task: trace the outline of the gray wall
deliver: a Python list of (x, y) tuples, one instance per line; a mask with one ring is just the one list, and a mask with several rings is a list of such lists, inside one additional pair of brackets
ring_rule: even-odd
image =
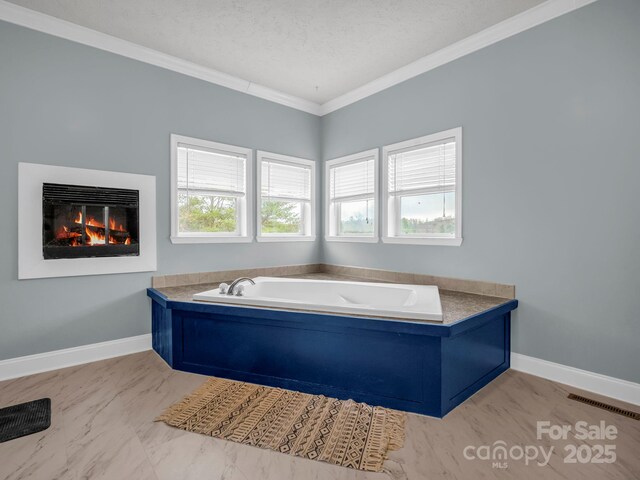
[(17, 281), (17, 165), (20, 161), (156, 175), (157, 181), (158, 265), (160, 274), (316, 262), (319, 242), (246, 244), (172, 245), (169, 240), (170, 179), (169, 134), (174, 133), (318, 160), (320, 153), (318, 117), (139, 62), (9, 24), (0, 21), (0, 200), (2, 225), (0, 235), (0, 359), (8, 358), (147, 333), (150, 329), (150, 310), (144, 289), (150, 285), (150, 273)]
[(600, 1), (467, 56), (323, 117), (323, 157), (327, 159), (455, 127), (463, 126), (463, 246), (453, 247), (324, 243), (323, 258), (326, 262), (493, 281), (516, 284), (520, 304), (513, 323), (513, 351), (633, 381), (640, 382), (640, 203), (638, 199), (640, 174), (640, 3), (636, 0)]
[[(17, 281), (17, 162), (24, 161), (157, 175), (158, 249), (159, 274), (325, 261), (335, 263), (515, 283), (521, 303), (513, 324), (513, 347), (516, 352), (640, 382), (640, 319), (640, 223), (638, 203), (640, 136), (640, 61), (640, 1), (600, 1), (446, 65), (328, 115), (322, 119), (246, 95), (128, 59), (0, 22), (0, 203), (3, 207), (0, 234), (0, 359), (135, 335), (149, 332), (149, 306), (143, 292), (150, 282), (150, 273)], [(367, 244), (301, 244), (173, 245), (169, 242), (169, 133), (176, 133), (309, 158), (330, 158), (454, 127), (464, 127), (464, 244), (460, 247), (446, 247)]]

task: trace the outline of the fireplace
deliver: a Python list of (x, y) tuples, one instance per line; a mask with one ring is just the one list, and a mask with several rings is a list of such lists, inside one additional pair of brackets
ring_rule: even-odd
[(42, 252), (45, 260), (78, 258), (136, 256), (140, 255), (139, 240), (139, 190), (92, 186), (49, 183), (42, 183)]
[(155, 176), (146, 175), (26, 163), (19, 163), (18, 188), (18, 279), (24, 279), (112, 274), (153, 271), (157, 268), (156, 192)]

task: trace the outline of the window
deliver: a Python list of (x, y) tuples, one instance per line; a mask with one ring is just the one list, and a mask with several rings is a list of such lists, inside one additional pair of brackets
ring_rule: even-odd
[(315, 239), (315, 213), (314, 198), (315, 162), (293, 157), (258, 151), (258, 206), (260, 214), (258, 220), (258, 241), (302, 241)]
[(383, 147), (383, 216), (385, 221), (383, 241), (391, 243), (404, 243), (459, 246), (462, 242), (461, 221), (461, 150), (462, 128), (458, 128)]
[(172, 134), (171, 139), (172, 171), (172, 234), (171, 239), (173, 243), (242, 242), (251, 241), (250, 219), (252, 206), (250, 192), (253, 152), (249, 149), (185, 137)]
[(377, 241), (377, 190), (378, 150), (375, 149), (327, 161), (326, 166), (326, 195), (325, 199), (326, 223), (326, 241), (350, 241), (373, 242)]

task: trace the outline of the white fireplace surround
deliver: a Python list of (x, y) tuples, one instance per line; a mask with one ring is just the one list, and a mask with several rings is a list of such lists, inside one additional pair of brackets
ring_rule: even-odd
[[(157, 270), (156, 237), (156, 180), (154, 176), (27, 163), (19, 163), (18, 234), (19, 245), (18, 250), (18, 279), (25, 279), (110, 274), (133, 272), (153, 271)], [(105, 257), (44, 260), (42, 241), (42, 189), (43, 183), (52, 183), (130, 189), (139, 190), (139, 239), (140, 249), (139, 256)]]

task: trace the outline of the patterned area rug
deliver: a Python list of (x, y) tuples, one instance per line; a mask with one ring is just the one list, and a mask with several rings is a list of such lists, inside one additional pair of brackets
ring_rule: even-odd
[(351, 400), (344, 401), (333, 398), (217, 378), (212, 378), (187, 397), (170, 407), (156, 420), (184, 430), (306, 458), (360, 470), (376, 472), (382, 471), (382, 467), (388, 451), (400, 448), (404, 440), (405, 413), (380, 407), (374, 407)]

